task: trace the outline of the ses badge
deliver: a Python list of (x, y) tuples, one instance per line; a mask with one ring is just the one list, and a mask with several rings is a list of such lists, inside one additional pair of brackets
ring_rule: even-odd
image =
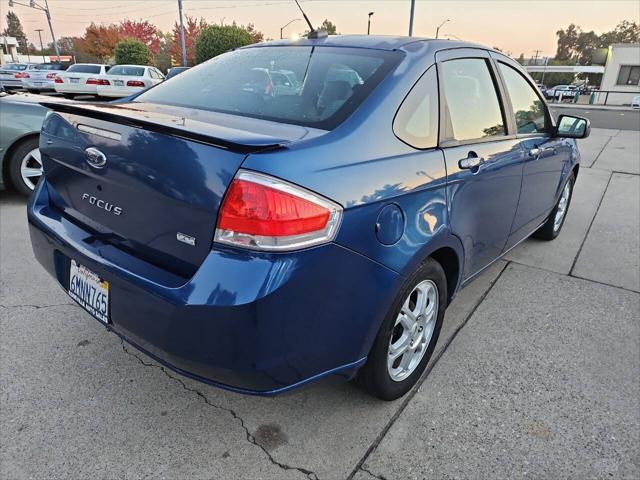
[(76, 302), (97, 319), (105, 323), (109, 323), (109, 283), (101, 279), (98, 275), (81, 265), (77, 264), (75, 260), (71, 260), (69, 288), (68, 293)]

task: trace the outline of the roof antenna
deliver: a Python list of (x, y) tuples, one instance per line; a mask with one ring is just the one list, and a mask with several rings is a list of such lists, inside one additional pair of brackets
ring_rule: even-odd
[(310, 29), (310, 31), (307, 38), (312, 39), (323, 38), (328, 36), (327, 32), (323, 30), (319, 31), (315, 30), (307, 16), (297, 0), (294, 0), (297, 5)]

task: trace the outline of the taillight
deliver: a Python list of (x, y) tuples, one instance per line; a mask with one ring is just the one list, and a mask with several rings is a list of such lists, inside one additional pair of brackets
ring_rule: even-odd
[(111, 84), (108, 80), (104, 79), (88, 78), (85, 83), (85, 84), (90, 85), (96, 85), (107, 86)]
[(50, 73), (46, 75), (46, 78), (49, 79), (53, 79), (57, 77), (57, 74), (55, 73)]
[(54, 83), (59, 84), (60, 84), (64, 83), (61, 77), (57, 76), (56, 76), (54, 80)]
[(129, 82), (128, 80), (126, 85), (129, 87), (145, 87), (145, 86), (144, 82), (140, 81), (130, 80)]
[(243, 171), (231, 183), (220, 208), (215, 236), (216, 242), (260, 250), (280, 251), (297, 249), (329, 242), (335, 238), (342, 216), (342, 206), (306, 190), (278, 179), (261, 174)]
[(14, 75), (14, 77), (17, 79), (26, 78), (30, 78), (30, 76), (28, 73), (24, 72), (19, 72)]

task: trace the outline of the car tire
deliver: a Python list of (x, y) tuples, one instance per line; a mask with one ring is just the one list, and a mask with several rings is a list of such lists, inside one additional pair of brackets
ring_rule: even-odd
[[(358, 373), (357, 382), (372, 395), (386, 401), (394, 400), (403, 396), (415, 385), (424, 371), (433, 353), (441, 329), (447, 302), (447, 283), (444, 271), (440, 264), (431, 258), (427, 258), (420, 266), (404, 283), (396, 297), (383, 322), (368, 356), (367, 362)], [(429, 301), (420, 303), (427, 306), (422, 314), (414, 315), (419, 311), (419, 295), (425, 295)], [(415, 350), (408, 349), (405, 353), (395, 357), (402, 348), (396, 348), (403, 343), (404, 338), (409, 347), (416, 345)], [(407, 309), (418, 320), (414, 322), (404, 314)], [(408, 328), (405, 321), (418, 326)], [(407, 368), (401, 368), (404, 362)]]
[(75, 98), (75, 94), (65, 93), (63, 95), (64, 98), (73, 100)]
[[(34, 189), (42, 174), (42, 165), (39, 152), (39, 137), (35, 137), (31, 137), (21, 141), (13, 150), (9, 158), (9, 176), (14, 187), (21, 193), (28, 196)], [(40, 170), (40, 175), (33, 175), (36, 169)], [(23, 168), (28, 169), (34, 169), (23, 171)]]
[(27, 89), (28, 93), (35, 94), (39, 94), (40, 92), (39, 90), (33, 89)]
[(571, 173), (564, 186), (559, 199), (545, 222), (532, 236), (539, 239), (549, 241), (555, 239), (560, 233), (565, 222), (571, 201), (575, 182), (575, 177), (573, 173)]

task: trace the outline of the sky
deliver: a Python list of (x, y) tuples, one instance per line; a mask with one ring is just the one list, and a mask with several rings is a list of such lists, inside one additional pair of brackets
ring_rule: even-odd
[[(554, 56), (557, 30), (573, 23), (581, 26), (583, 30), (593, 30), (597, 33), (613, 29), (618, 22), (625, 19), (640, 22), (640, 1), (636, 0), (490, 0), (445, 1), (441, 0), (417, 0), (414, 25), (414, 35), (434, 38), (437, 25), (448, 19), (440, 30), (440, 37), (458, 38), (501, 49), (516, 57), (522, 53), (527, 57), (533, 56), (537, 49), (539, 56)], [(163, 30), (170, 30), (178, 17), (177, 0), (48, 0), (56, 36), (80, 36), (89, 22), (104, 23), (117, 23), (123, 19), (148, 20)], [(371, 34), (407, 35), (411, 0), (299, 0), (314, 25), (319, 25), (326, 17), (338, 26), (338, 33), (366, 33), (368, 12), (373, 12)], [(291, 19), (302, 18), (293, 0), (183, 0), (185, 14), (203, 17), (210, 23), (252, 23), (269, 38), (280, 38), (280, 28)], [(33, 44), (39, 43), (35, 29), (43, 28), (43, 42), (47, 43), (51, 40), (44, 12), (16, 4), (13, 9), (22, 21), (25, 32)], [(285, 37), (305, 31), (306, 25), (302, 20), (296, 20), (284, 30)], [(5, 28), (9, 0), (0, 0), (1, 29)], [(30, 0), (15, 0), (27, 4)], [(45, 0), (37, 0), (43, 5)]]

